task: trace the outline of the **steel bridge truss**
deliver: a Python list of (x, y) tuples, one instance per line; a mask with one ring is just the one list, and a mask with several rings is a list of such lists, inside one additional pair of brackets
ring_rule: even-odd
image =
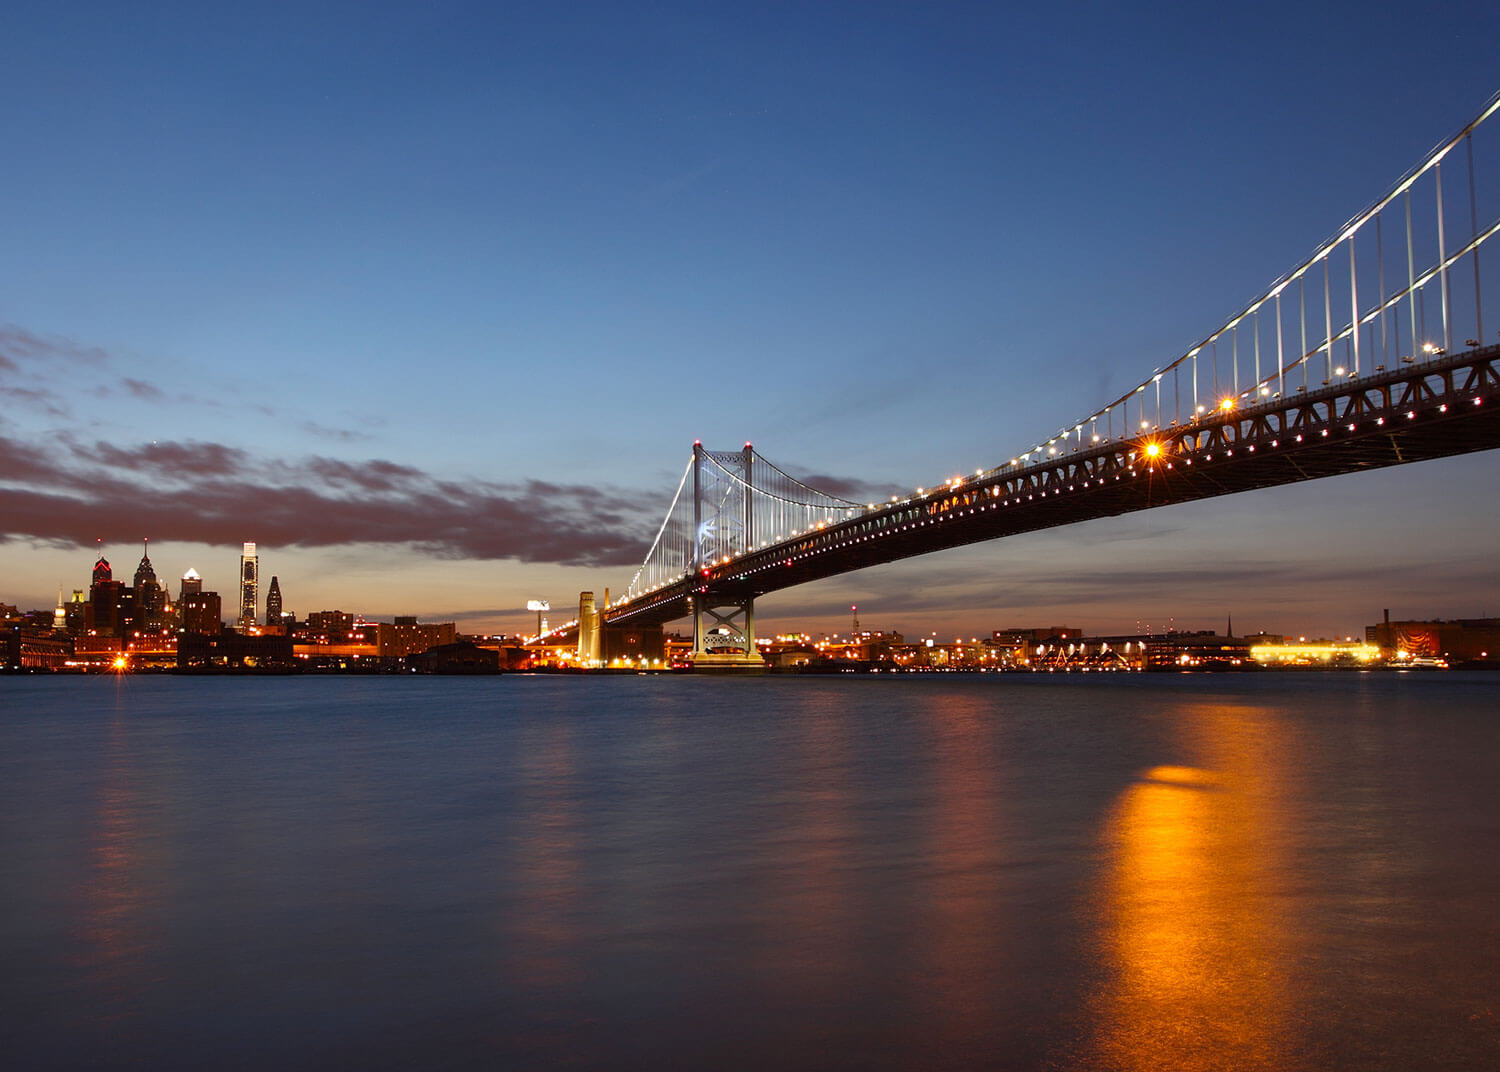
[[(1468, 124), (1432, 151), (1377, 200), (1346, 223), (1309, 256), (1202, 341), (1106, 405), (1010, 459), (1010, 468), (1087, 444), (1184, 423), (1222, 406), (1237, 406), (1351, 380), (1423, 358), (1485, 345), (1485, 323), (1480, 248), (1500, 231), (1492, 172), (1500, 163), (1500, 147), (1487, 123), (1500, 111), (1500, 92)], [(1493, 166), (1488, 173), (1476, 172), (1476, 137), (1480, 137), (1478, 155)], [(1476, 173), (1491, 178), (1489, 189), (1476, 182)]]
[(1500, 447), (1500, 345), (1453, 355), (1443, 355), (1359, 381), (1230, 411), (1215, 411), (1182, 426), (1105, 443), (1064, 456), (1038, 460), (1019, 470), (956, 478), (942, 486), (703, 569), (690, 578), (614, 608), (613, 620), (666, 622), (689, 612), (691, 602), (748, 603), (757, 595), (849, 571), (943, 549), (1087, 520), (1248, 490)]

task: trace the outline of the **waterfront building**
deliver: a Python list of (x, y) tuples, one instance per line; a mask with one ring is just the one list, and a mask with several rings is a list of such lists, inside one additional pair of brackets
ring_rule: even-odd
[(329, 642), (347, 637), (355, 629), (355, 615), (339, 610), (326, 610), (310, 613), (303, 626), (298, 629), (298, 635), (309, 639), (320, 638), (325, 642)]
[(30, 625), (13, 619), (0, 626), (0, 669), (12, 671), (23, 670), (62, 669), (73, 658), (73, 639), (64, 631)]
[(423, 673), (448, 674), (492, 674), (500, 672), (500, 655), (496, 650), (482, 647), (469, 640), (462, 640), (454, 643), (436, 646), (424, 652), (407, 656), (405, 662), (408, 669)]
[(217, 635), (185, 634), (179, 639), (176, 654), (176, 664), (179, 669), (240, 669), (285, 670), (294, 667), (292, 638), (283, 636), (255, 636), (236, 633), (222, 633)]
[(376, 654), (382, 658), (399, 658), (424, 652), (434, 647), (453, 644), (456, 640), (456, 623), (422, 624), (414, 617), (396, 617), (392, 623), (377, 623)]
[(1400, 660), (1444, 660), (1450, 665), (1500, 663), (1500, 618), (1484, 618), (1422, 621), (1410, 620), (1391, 621), (1388, 609), (1381, 623), (1365, 627), (1366, 643), (1379, 647), (1387, 656)]

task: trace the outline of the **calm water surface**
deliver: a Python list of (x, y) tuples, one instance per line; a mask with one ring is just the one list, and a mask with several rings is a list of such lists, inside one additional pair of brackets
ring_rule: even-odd
[(3, 1067), (682, 1068), (1407, 1069), (1500, 1067), (1500, 675), (1267, 674), (1241, 677), (1132, 677), (287, 679), (283, 678), (0, 678), (0, 1063)]

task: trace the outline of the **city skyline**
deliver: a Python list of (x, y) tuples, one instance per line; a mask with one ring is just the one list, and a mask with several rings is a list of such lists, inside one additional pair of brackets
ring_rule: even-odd
[[(762, 641), (774, 634), (807, 634), (826, 638), (855, 635), (855, 621), (862, 632), (899, 633), (917, 639), (934, 636), (940, 642), (984, 639), (988, 634), (1060, 628), (1085, 636), (1215, 633), (1222, 636), (1280, 635), (1295, 638), (1326, 640), (1355, 639), (1382, 613), (1389, 614), (1392, 608), (1383, 608), (1370, 620), (1315, 636), (1299, 622), (1277, 619), (1278, 611), (1249, 611), (1254, 625), (1241, 629), (1233, 628), (1233, 610), (1220, 619), (1182, 617), (1169, 612), (1161, 616), (1130, 619), (1116, 614), (1107, 619), (1119, 628), (1095, 629), (1092, 622), (1069, 619), (1006, 620), (977, 625), (967, 630), (932, 629), (928, 620), (894, 624), (870, 618), (881, 609), (851, 605), (841, 608), (821, 608), (808, 619), (821, 623), (816, 627), (787, 618), (773, 628), (756, 631)], [(413, 615), (401, 610), (374, 612), (367, 609), (368, 597), (352, 596), (338, 600), (337, 605), (297, 607), (284, 611), (286, 617), (304, 624), (310, 616), (339, 613), (370, 625), (384, 619), (416, 618), (425, 622), (444, 620), (463, 625), (451, 615)], [(191, 566), (179, 577), (154, 573), (148, 546), (135, 573), (137, 590), (143, 566), (157, 588), (165, 590), (173, 607), (179, 607), (184, 594), (205, 592), (222, 598), (210, 578)], [(554, 602), (547, 612), (526, 611), (529, 627), (489, 632), (516, 637), (533, 637), (537, 620), (547, 623), (548, 630), (557, 629), (576, 616), (577, 601)], [(279, 583), (257, 607), (251, 629), (282, 620)], [(244, 608), (241, 572), (230, 578), (239, 601), (226, 606), (221, 625), (227, 629), (245, 629), (239, 615), (228, 611)], [(107, 549), (96, 547), (91, 569), (96, 583), (103, 568), (116, 571)], [(78, 596), (89, 597), (89, 584), (61, 586), (58, 593), (60, 607)], [(691, 634), (691, 621), (686, 618), (665, 627), (668, 634)], [(1485, 614), (1433, 616), (1429, 621), (1451, 621), (1492, 618)], [(47, 611), (50, 607), (19, 605), (20, 612)], [(459, 629), (467, 635), (485, 635), (483, 629)], [(274, 607), (269, 603), (273, 590), (278, 598)], [(237, 565), (243, 570), (243, 553)]]
[[(41, 607), (85, 577), (96, 537), (117, 548), (150, 536), (165, 578), (195, 567), (230, 602), (234, 549), (256, 540), (297, 613), (349, 605), (358, 590), (382, 593), (363, 614), (457, 621), (466, 631), (526, 631), (528, 597), (568, 607), (581, 590), (623, 590), (646, 550), (692, 440), (733, 449), (746, 439), (812, 483), (865, 499), (996, 464), (1178, 354), (1380, 192), (1494, 92), (1482, 64), (1461, 62), (1500, 28), (1493, 9), (1459, 6), (1415, 23), (1377, 7), (1351, 27), (1333, 12), (1301, 12), (1296, 35), (1251, 14), (1105, 13), (1078, 29), (1064, 13), (872, 11), (862, 23), (828, 10), (730, 17), (668, 7), (640, 20), (600, 7), (586, 20), (437, 9), (432, 14), (283, 13), (282, 23), (182, 10), (102, 14), (83, 27), (42, 11), (21, 13), (4, 55), (26, 105), (15, 110), (16, 167), (0, 181), (17, 223), (0, 263), (0, 527), (0, 600)], [(1274, 614), (1340, 636), (1389, 608), (1409, 618), (1493, 615), (1498, 478), (1489, 453), (1085, 523), (868, 570), (763, 599), (760, 628), (837, 622), (857, 602), (882, 629), (927, 622), (962, 636), (1008, 625), (1076, 621), (1103, 631), (1174, 612), (1197, 624)], [(1181, 57), (1214, 54), (1184, 90)]]

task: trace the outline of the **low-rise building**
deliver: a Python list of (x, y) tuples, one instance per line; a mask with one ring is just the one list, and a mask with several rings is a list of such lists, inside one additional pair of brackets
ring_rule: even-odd
[(398, 617), (391, 623), (382, 622), (377, 624), (376, 653), (380, 658), (400, 658), (424, 652), (435, 647), (454, 644), (456, 640), (456, 622), (424, 624), (419, 623), (415, 617)]

